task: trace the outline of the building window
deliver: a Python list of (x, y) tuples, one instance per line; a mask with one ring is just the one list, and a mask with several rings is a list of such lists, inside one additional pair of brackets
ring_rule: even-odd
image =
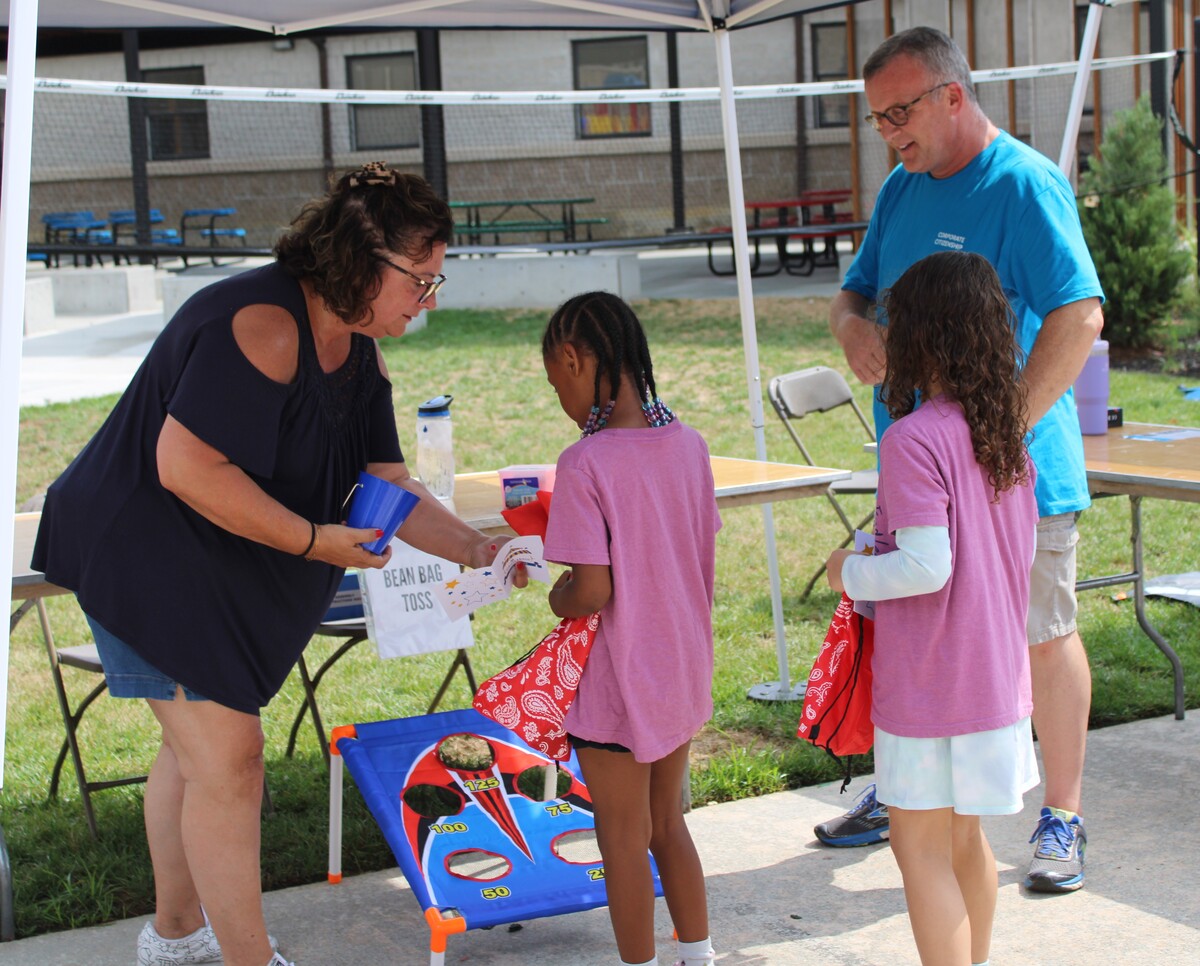
[[(148, 138), (149, 160), (156, 161), (210, 158), (210, 149), (206, 101), (174, 98), (146, 98), (145, 109)], [(204, 67), (197, 66), (142, 70), (143, 82), (205, 86)]]
[[(814, 82), (848, 79), (847, 35), (845, 23), (811, 24), (812, 65)], [(815, 119), (817, 128), (849, 127), (850, 98), (845, 95), (823, 95), (815, 98)]]
[[(362, 105), (351, 108), (351, 140), (355, 150), (367, 150), (417, 147), (419, 143), (420, 117), (419, 107), (400, 105)], [(415, 53), (407, 52), (347, 58), (348, 87), (352, 89), (381, 90), (418, 90)]]
[[(575, 90), (601, 90), (649, 87), (648, 43), (644, 36), (612, 39), (573, 41), (572, 48)], [(651, 135), (651, 112), (649, 103), (628, 104), (600, 103), (578, 105), (576, 112), (578, 137), (584, 139)]]

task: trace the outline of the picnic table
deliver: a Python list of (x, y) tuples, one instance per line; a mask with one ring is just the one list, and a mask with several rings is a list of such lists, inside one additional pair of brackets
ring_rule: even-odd
[[(198, 228), (202, 238), (207, 240), (211, 248), (219, 248), (221, 239), (231, 239), (238, 240), (244, 248), (247, 243), (247, 234), (245, 228), (225, 225), (218, 226), (216, 220), (235, 216), (238, 212), (235, 207), (189, 208), (183, 212), (180, 220), (179, 237), (181, 246), (187, 246), (187, 230)], [(213, 265), (218, 264), (215, 253), (210, 257)]]
[(543, 234), (548, 242), (556, 235), (561, 235), (564, 242), (577, 241), (579, 228), (586, 228), (586, 238), (591, 241), (593, 226), (606, 224), (609, 219), (601, 217), (579, 217), (576, 207), (594, 203), (593, 197), (553, 197), (541, 198), (453, 201), (449, 202), (450, 208), (465, 211), (465, 222), (455, 226), (459, 241), (463, 244), (477, 243), (481, 238), (490, 236), (494, 244), (499, 245), (501, 237), (513, 235)]
[[(132, 209), (109, 211), (108, 216), (111, 232), (111, 243), (115, 246), (121, 245), (121, 229), (127, 225), (133, 231), (128, 245), (137, 245), (137, 212)], [(153, 246), (181, 246), (183, 241), (175, 228), (150, 228), (149, 244)], [(152, 207), (147, 214), (147, 223), (151, 226), (162, 224), (165, 219), (160, 209)], [(132, 264), (133, 251), (114, 253), (114, 262), (118, 261), (123, 253), (127, 262)], [(151, 256), (156, 264), (158, 256)]]
[[(769, 276), (784, 271), (791, 275), (808, 276), (818, 267), (838, 267), (839, 259), (836, 245), (839, 236), (850, 236), (866, 227), (865, 223), (854, 220), (852, 212), (837, 209), (852, 199), (851, 189), (809, 189), (793, 197), (754, 200), (746, 201), (745, 206), (751, 217), (747, 225), (753, 245), (751, 273), (756, 276)], [(767, 269), (762, 268), (762, 238), (774, 238), (778, 258), (775, 267)], [(717, 276), (734, 275), (734, 269), (718, 269), (713, 258), (713, 249), (719, 238), (708, 242), (708, 262), (710, 271)], [(788, 245), (794, 239), (802, 243), (799, 251), (790, 251)], [(715, 234), (729, 233), (732, 229), (727, 226), (711, 230)], [(817, 250), (817, 242), (823, 242), (821, 249)], [(799, 230), (791, 232), (785, 230), (793, 227)]]
[[(45, 242), (49, 244), (89, 245), (111, 244), (112, 236), (106, 220), (97, 218), (91, 210), (50, 212), (42, 216)], [(89, 252), (86, 256), (86, 264), (91, 265), (93, 257)], [(73, 254), (73, 264), (78, 265), (78, 254)], [(52, 260), (56, 266), (60, 263), (56, 254)], [(96, 261), (100, 260), (96, 254)]]

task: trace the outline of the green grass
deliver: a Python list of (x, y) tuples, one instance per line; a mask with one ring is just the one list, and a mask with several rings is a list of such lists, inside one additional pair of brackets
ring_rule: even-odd
[[(14, 864), (18, 934), (27, 935), (146, 913), (152, 908), (152, 880), (141, 824), (141, 786), (96, 794), (100, 840), (89, 838), (70, 769), (57, 801), (47, 801), (48, 776), (63, 733), (35, 620), (27, 618), (12, 635), (6, 760), (0, 815)], [(452, 392), (458, 466), (467, 472), (516, 463), (551, 462), (577, 435), (546, 383), (538, 351), (544, 313), (443, 311), (433, 315), (429, 329), (385, 346), (393, 381), (402, 444), (411, 449), (417, 403), (443, 392)], [(758, 703), (745, 698), (749, 686), (778, 679), (761, 512), (754, 507), (725, 511), (717, 559), (715, 715), (693, 754), (692, 791), (695, 806), (835, 779), (833, 762), (794, 737), (799, 705)], [(755, 456), (736, 301), (640, 302), (662, 395), (683, 419), (702, 430), (716, 455)], [(284, 757), (287, 734), (303, 692), (294, 674), (262, 717), (267, 737), (267, 774), (275, 810), (263, 823), (264, 887), (270, 889), (323, 879), (327, 826), (327, 778), (311, 726), (304, 724), (295, 758)], [(1130, 602), (1116, 603), (1110, 589), (1081, 595), (1081, 625), (1094, 673), (1093, 727), (1171, 713), (1172, 690), (1168, 664), (1137, 627)], [(808, 577), (843, 534), (829, 504), (819, 497), (774, 506), (791, 682), (805, 676), (836, 600), (823, 584), (805, 601), (798, 597)], [(381, 662), (367, 643), (348, 654), (321, 682), (321, 708), (328, 726), (424, 713), (450, 661), (446, 653)], [(110, 398), (22, 410), (17, 503), (45, 489), (98, 426), (115, 400)], [(824, 299), (760, 299), (756, 305), (762, 374), (769, 376), (818, 363), (847, 370), (827, 330)], [(81, 735), (91, 778), (117, 777), (147, 767), (155, 746), (154, 729), (144, 704), (104, 699), (89, 711)], [(540, 584), (477, 614), (472, 662), (481, 678), (502, 668), (527, 650), (553, 623)], [(1152, 576), (1196, 569), (1195, 534), (1200, 528), (1200, 505), (1147, 500), (1143, 506), (1147, 569)], [(1130, 420), (1196, 425), (1200, 408), (1181, 397), (1178, 377), (1115, 371), (1111, 396)], [(1129, 513), (1127, 500), (1100, 500), (1081, 523), (1080, 577), (1128, 569)], [(1148, 613), (1184, 659), (1191, 707), (1200, 691), (1200, 612), (1179, 602), (1151, 600)], [(381, 834), (354, 791), (346, 796), (345, 869), (348, 875), (395, 864)], [(802, 427), (816, 457), (832, 466), (866, 466), (857, 422), (831, 414)], [(47, 601), (60, 645), (83, 642), (87, 634), (73, 598)], [(798, 454), (768, 406), (765, 431), (769, 459), (794, 462)], [(470, 697), (460, 676), (442, 707), (466, 707)], [(308, 652), (315, 666), (337, 643), (318, 638)], [(64, 669), (74, 695), (91, 686), (82, 673)], [(871, 508), (867, 498), (848, 498), (848, 512), (859, 519)], [(870, 391), (857, 387), (864, 405)]]

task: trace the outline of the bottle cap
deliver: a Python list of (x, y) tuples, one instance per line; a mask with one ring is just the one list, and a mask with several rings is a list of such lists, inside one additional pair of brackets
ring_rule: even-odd
[(443, 394), (428, 400), (418, 406), (418, 415), (423, 416), (435, 417), (440, 416), (448, 416), (450, 403), (452, 402), (453, 396), (448, 394)]

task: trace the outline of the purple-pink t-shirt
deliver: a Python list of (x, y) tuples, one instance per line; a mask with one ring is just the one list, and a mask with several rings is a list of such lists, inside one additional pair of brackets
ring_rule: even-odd
[(942, 737), (986, 731), (1010, 725), (1032, 714), (1026, 627), (1030, 574), (1038, 515), (1032, 482), (1006, 491), (993, 503), (994, 491), (973, 452), (968, 425), (958, 404), (944, 395), (933, 398), (886, 430), (880, 442), (880, 475), (875, 529), (877, 553), (893, 551), (895, 530), (915, 526), (948, 527), (952, 564), (949, 582), (938, 592), (877, 602), (871, 715), (876, 726), (891, 734), (908, 737)]
[(559, 456), (545, 547), (546, 559), (565, 564), (610, 565), (614, 592), (601, 613), (598, 633), (584, 669), (576, 699), (566, 718), (567, 732), (582, 739), (624, 745), (641, 762), (657, 761), (691, 738), (711, 716), (713, 655), (712, 612), (715, 562), (715, 536), (720, 527), (708, 449), (699, 433), (677, 420), (662, 428), (606, 428), (570, 446)]

